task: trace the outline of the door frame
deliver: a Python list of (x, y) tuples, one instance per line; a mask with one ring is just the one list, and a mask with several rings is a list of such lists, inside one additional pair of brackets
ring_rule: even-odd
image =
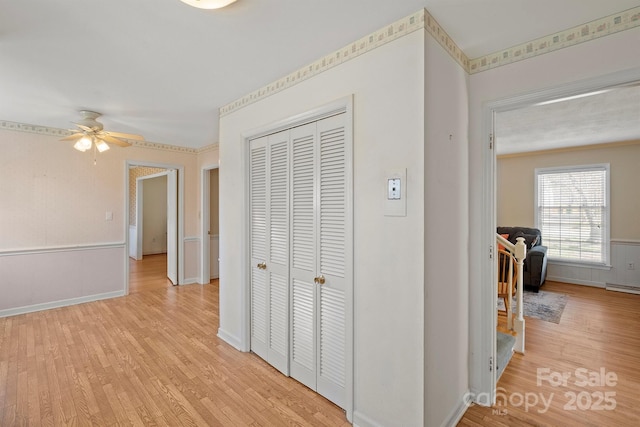
[(354, 315), (355, 311), (354, 294), (355, 275), (354, 262), (355, 243), (353, 225), (354, 208), (353, 197), (353, 147), (354, 143), (353, 122), (353, 94), (316, 108), (242, 133), (242, 173), (244, 177), (244, 226), (241, 238), (243, 243), (243, 252), (241, 262), (243, 287), (241, 287), (242, 309), (241, 341), (240, 350), (250, 352), (251, 301), (250, 297), (251, 275), (250, 230), (250, 153), (249, 146), (250, 140), (315, 121), (341, 113), (345, 113), (345, 136), (348, 140), (349, 148), (347, 176), (349, 180), (349, 190), (347, 196), (347, 201), (351, 215), (350, 225), (347, 232), (351, 235), (352, 246), (348, 262), (350, 275), (345, 296), (346, 317), (345, 322), (346, 347), (345, 352), (345, 392), (346, 396), (345, 407), (346, 417), (348, 421), (353, 421), (354, 393)]
[(151, 162), (140, 160), (125, 160), (124, 180), (125, 190), (124, 192), (125, 200), (126, 223), (124, 264), (125, 278), (125, 295), (129, 294), (129, 286), (130, 274), (129, 270), (130, 246), (129, 219), (130, 209), (130, 183), (129, 170), (135, 166), (168, 169), (176, 170), (178, 174), (177, 179), (177, 188), (178, 196), (177, 207), (178, 211), (177, 224), (177, 230), (178, 252), (177, 256), (178, 260), (178, 284), (184, 284), (184, 166), (177, 164), (171, 164)]
[(208, 232), (210, 231), (210, 195), (211, 197), (210, 188), (210, 173), (212, 170), (219, 169), (219, 164), (214, 164), (210, 165), (201, 166), (201, 194), (200, 198), (201, 202), (201, 255), (200, 284), (204, 284), (209, 283), (211, 279), (210, 276), (211, 269), (210, 260), (210, 236)]
[[(497, 224), (496, 189), (496, 144), (490, 149), (491, 138), (496, 136), (494, 120), (495, 113), (508, 111), (533, 105), (538, 103), (565, 98), (618, 86), (622, 86), (640, 81), (640, 68), (608, 74), (553, 87), (549, 87), (492, 101), (486, 102), (482, 108), (482, 141), (484, 145), (483, 172), (482, 176), (484, 205), (481, 214), (482, 230), (480, 236), (482, 248), (487, 248), (487, 253), (495, 254), (495, 232)], [(470, 320), (470, 334), (477, 334), (482, 338), (470, 347), (470, 351), (480, 355), (470, 368), (479, 374), (478, 384), (470, 384), (474, 402), (484, 406), (495, 404), (497, 380), (495, 370), (490, 370), (485, 362), (492, 356), (495, 367), (496, 344), (496, 324), (495, 307), (497, 303), (496, 281), (497, 267), (493, 258), (487, 257), (481, 265), (481, 285), (479, 303), (481, 307)]]

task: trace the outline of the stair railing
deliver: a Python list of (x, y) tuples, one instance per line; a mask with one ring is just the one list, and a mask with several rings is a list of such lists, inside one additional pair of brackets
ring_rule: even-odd
[[(526, 256), (526, 245), (523, 237), (516, 238), (516, 245), (510, 242), (499, 234), (496, 234), (496, 241), (505, 247), (515, 258), (517, 266), (516, 300), (517, 302), (515, 319), (512, 322), (511, 313), (508, 313), (508, 326), (516, 332), (516, 343), (514, 347), (514, 351), (524, 354), (525, 348), (525, 322), (523, 314), (523, 263)], [(509, 295), (512, 295), (512, 289), (509, 289)], [(495, 259), (499, 260), (498, 255)]]

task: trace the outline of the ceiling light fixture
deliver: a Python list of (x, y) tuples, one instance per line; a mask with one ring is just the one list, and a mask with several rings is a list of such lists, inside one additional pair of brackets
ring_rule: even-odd
[(598, 90), (586, 93), (554, 99), (547, 101), (541, 102), (534, 104), (537, 106), (541, 106), (548, 105), (556, 103), (561, 102), (578, 99), (591, 96), (602, 94), (610, 91), (612, 89), (604, 89), (602, 90)]
[(182, 2), (194, 7), (202, 9), (217, 9), (222, 8), (236, 1), (237, 0), (181, 0)]
[(79, 151), (84, 152), (92, 148), (95, 143), (95, 147), (99, 152), (103, 152), (110, 149), (108, 144), (104, 141), (90, 136), (84, 136), (75, 143), (73, 147)]

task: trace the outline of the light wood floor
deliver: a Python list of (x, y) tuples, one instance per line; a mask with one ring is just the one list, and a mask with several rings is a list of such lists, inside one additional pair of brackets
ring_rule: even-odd
[[(132, 272), (130, 296), (0, 319), (0, 426), (29, 425), (158, 425), (181, 426), (206, 425), (249, 425), (258, 426), (303, 425), (348, 426), (342, 410), (295, 381), (282, 375), (255, 355), (237, 351), (216, 337), (218, 325), (218, 283), (173, 287), (166, 279), (162, 260), (147, 256), (145, 261), (158, 263), (155, 269), (140, 263)], [(470, 407), (459, 426), (638, 426), (640, 421), (637, 404), (640, 393), (640, 297), (579, 286), (548, 282), (543, 290), (568, 293), (569, 300), (559, 325), (527, 318), (527, 355), (515, 355), (498, 384), (508, 404), (496, 408)], [(565, 410), (564, 406), (570, 402), (565, 392), (614, 392), (615, 410)], [(616, 386), (582, 387), (576, 385), (575, 371), (579, 367), (595, 372), (603, 368), (618, 375)], [(536, 385), (537, 368), (549, 368), (551, 372), (571, 372), (567, 386)], [(527, 409), (516, 397), (534, 393), (547, 399), (553, 394), (551, 406), (546, 413), (541, 402)]]
[(167, 254), (158, 254), (156, 255), (145, 255), (142, 260), (137, 261), (129, 257), (129, 270), (130, 274), (129, 293), (134, 293), (142, 291), (162, 289), (173, 286), (172, 282), (167, 278)]
[[(491, 408), (473, 406), (468, 409), (458, 426), (640, 426), (640, 315), (640, 296), (607, 291), (602, 289), (559, 283), (547, 282), (542, 289), (546, 291), (560, 292), (570, 295), (559, 325), (532, 318), (526, 318), (526, 355), (515, 354), (498, 383), (498, 406)], [(602, 369), (617, 374), (616, 385), (592, 386), (581, 384), (582, 376), (594, 375)], [(552, 386), (548, 380), (537, 381), (539, 369), (548, 369), (548, 374), (567, 372), (571, 374), (566, 383)], [(549, 409), (545, 411), (541, 398), (551, 402)], [(529, 400), (529, 407), (521, 401), (521, 397)], [(613, 406), (615, 400), (615, 410), (604, 409)], [(608, 400), (603, 400), (607, 391), (609, 395)], [(587, 370), (577, 372), (581, 368)]]
[[(294, 380), (284, 376), (253, 354), (239, 352), (216, 337), (218, 326), (218, 281), (205, 285), (172, 286), (168, 283), (160, 257), (147, 257), (132, 271), (130, 296), (0, 319), (0, 426), (81, 425), (112, 426), (120, 425), (197, 426), (279, 426), (283, 425), (334, 426), (348, 425), (342, 410)], [(147, 260), (158, 265), (154, 268), (144, 264)]]

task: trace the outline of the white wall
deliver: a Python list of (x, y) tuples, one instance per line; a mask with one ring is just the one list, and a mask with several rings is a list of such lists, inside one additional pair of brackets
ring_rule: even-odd
[(467, 74), (432, 37), (426, 35), (425, 96), (425, 146), (424, 205), (425, 265), (425, 426), (449, 425), (457, 415), (455, 411), (465, 408), (461, 399), (468, 390), (468, 258), (460, 255), (465, 253), (468, 246), (468, 119)]
[[(481, 256), (489, 250), (484, 247), (481, 237), (482, 230), (481, 217), (486, 196), (483, 192), (483, 181), (485, 177), (484, 158), (488, 145), (488, 129), (483, 121), (483, 104), (490, 102), (566, 84), (577, 81), (601, 76), (623, 70), (638, 69), (638, 58), (632, 52), (632, 47), (637, 46), (640, 39), (640, 28), (636, 28), (532, 58), (476, 74), (470, 76), (469, 108), (470, 120), (469, 166), (470, 288), (470, 301), (479, 301), (479, 287), (482, 270), (482, 263), (491, 263), (488, 257)], [(473, 340), (479, 337), (478, 308), (472, 304), (470, 308), (470, 337), (473, 346)], [(470, 380), (472, 387), (479, 379), (474, 376)], [(472, 362), (477, 355), (471, 353)]]
[[(220, 147), (220, 335), (241, 348), (247, 348), (248, 340), (242, 315), (246, 305), (244, 265), (246, 231), (245, 216), (245, 184), (242, 134), (252, 129), (305, 112), (346, 96), (354, 94), (354, 268), (355, 380), (354, 421), (360, 425), (422, 425), (424, 421), (424, 237), (421, 231), (424, 226), (424, 32), (416, 31), (280, 92), (220, 118)], [(407, 167), (407, 217), (384, 217), (383, 212), (386, 179), (384, 170)]]

